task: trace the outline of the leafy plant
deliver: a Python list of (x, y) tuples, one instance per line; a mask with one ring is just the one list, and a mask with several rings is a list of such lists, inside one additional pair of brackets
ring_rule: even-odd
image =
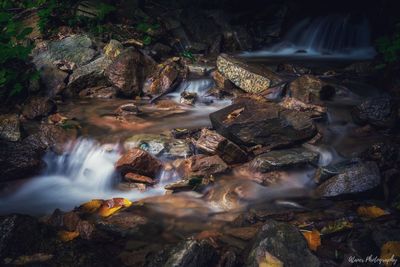
[(181, 54), (181, 56), (190, 60), (194, 62), (196, 60), (194, 56), (191, 51), (187, 50), (184, 50)]
[(382, 54), (384, 62), (383, 66), (387, 64), (393, 63), (399, 61), (400, 57), (400, 24), (398, 24), (397, 26), (396, 24), (396, 29), (392, 36), (385, 36), (380, 38), (376, 41), (376, 45), (378, 52)]

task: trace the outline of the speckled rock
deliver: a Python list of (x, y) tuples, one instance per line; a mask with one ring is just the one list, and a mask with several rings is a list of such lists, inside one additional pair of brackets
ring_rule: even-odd
[(246, 264), (249, 267), (255, 267), (262, 266), (268, 253), (275, 257), (286, 266), (311, 267), (317, 267), (321, 265), (317, 257), (312, 254), (308, 248), (307, 242), (297, 228), (287, 223), (272, 221), (272, 220), (267, 222), (262, 228), (256, 239), (248, 257)]
[(213, 127), (218, 133), (239, 145), (243, 145), (249, 147), (257, 145), (263, 145), (270, 148), (297, 143), (312, 138), (316, 133), (316, 128), (310, 117), (305, 114), (299, 112), (286, 109), (277, 104), (259, 99), (247, 98), (237, 99), (235, 104), (227, 107), (211, 114), (210, 117)]
[(124, 48), (122, 44), (118, 41), (113, 39), (104, 47), (103, 51), (106, 57), (112, 60), (114, 59), (122, 52)]
[(334, 176), (323, 183), (316, 189), (316, 193), (320, 196), (325, 197), (333, 197), (345, 194), (351, 194), (364, 192), (374, 188), (380, 184), (381, 179), (378, 167), (375, 162), (367, 162), (363, 163), (356, 163), (351, 165), (346, 168), (339, 174)]
[(20, 122), (17, 114), (7, 114), (5, 115), (0, 115), (0, 139), (2, 139), (8, 141), (16, 141), (20, 140), (21, 136), (20, 126)]
[(217, 61), (217, 65), (218, 71), (228, 79), (234, 84), (243, 90), (249, 93), (259, 93), (266, 90), (270, 87), (280, 82), (279, 76), (272, 71), (265, 67), (257, 65), (252, 65), (248, 64), (241, 60), (223, 54), (218, 57)]
[(277, 150), (271, 151), (260, 155), (255, 158), (250, 162), (250, 166), (256, 170), (256, 171), (265, 172), (284, 169), (292, 167), (297, 167), (311, 163), (312, 164), (318, 164), (319, 154), (304, 148), (291, 148), (293, 149)]

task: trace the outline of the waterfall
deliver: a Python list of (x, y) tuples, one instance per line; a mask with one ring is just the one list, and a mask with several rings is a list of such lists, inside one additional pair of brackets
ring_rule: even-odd
[(260, 51), (242, 53), (244, 57), (281, 56), (312, 57), (340, 58), (361, 59), (366, 59), (373, 58), (376, 53), (370, 42), (370, 32), (368, 22), (365, 18), (359, 19), (355, 19), (350, 16), (336, 15), (322, 17), (305, 19), (294, 26), (280, 42)]

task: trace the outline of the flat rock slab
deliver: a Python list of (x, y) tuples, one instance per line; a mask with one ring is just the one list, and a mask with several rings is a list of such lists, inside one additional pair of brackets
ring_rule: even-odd
[(218, 57), (217, 62), (217, 67), (219, 72), (228, 79), (234, 84), (243, 90), (249, 93), (259, 93), (280, 82), (281, 80), (278, 75), (266, 67), (261, 65), (249, 64), (240, 59), (234, 58), (224, 54), (223, 54)]
[(266, 172), (285, 169), (293, 167), (297, 167), (302, 166), (308, 164), (318, 164), (319, 154), (304, 148), (292, 148), (294, 149), (289, 149), (272, 151), (259, 155), (250, 162), (250, 166), (256, 170), (262, 172)]
[(217, 132), (228, 139), (240, 145), (249, 146), (262, 145), (270, 148), (297, 143), (312, 138), (317, 133), (316, 128), (311, 118), (305, 114), (295, 111), (286, 109), (275, 103), (249, 98), (238, 99), (236, 103), (218, 111), (210, 114), (212, 125)]

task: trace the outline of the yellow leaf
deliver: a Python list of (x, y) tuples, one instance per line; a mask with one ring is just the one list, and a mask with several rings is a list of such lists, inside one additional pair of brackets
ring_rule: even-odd
[(63, 242), (68, 242), (72, 240), (73, 240), (79, 236), (79, 232), (73, 231), (74, 232), (68, 231), (59, 231), (58, 234), (59, 239)]
[(111, 208), (107, 206), (104, 205), (99, 209), (98, 214), (102, 217), (108, 217), (115, 213), (123, 207), (121, 206), (119, 206)]
[(370, 218), (377, 218), (388, 214), (388, 212), (376, 206), (359, 206), (357, 210), (358, 215), (363, 217)]
[(340, 219), (330, 223), (321, 229), (321, 234), (329, 234), (341, 231), (348, 229), (351, 229), (353, 226), (353, 224), (345, 219)]
[(93, 213), (97, 211), (100, 208), (104, 201), (103, 200), (95, 199), (83, 204), (79, 207), (79, 211), (80, 210), (87, 213)]
[(317, 249), (321, 244), (320, 232), (319, 231), (314, 229), (313, 231), (309, 231), (303, 232), (302, 233), (306, 240), (310, 249), (310, 250), (314, 251), (318, 250)]
[(391, 266), (395, 263), (395, 258), (400, 257), (400, 242), (398, 241), (389, 241), (382, 246), (381, 249), (380, 259), (384, 260), (384, 264), (388, 267)]
[(261, 259), (261, 261), (259, 263), (259, 267), (283, 267), (284, 265), (279, 259), (275, 257), (271, 254), (267, 252), (266, 253), (265, 258)]
[(132, 202), (127, 199), (123, 198), (115, 198), (108, 200), (104, 201), (98, 211), (98, 214), (103, 217), (107, 217), (110, 216), (115, 213), (122, 208), (126, 208), (131, 206), (132, 204)]

